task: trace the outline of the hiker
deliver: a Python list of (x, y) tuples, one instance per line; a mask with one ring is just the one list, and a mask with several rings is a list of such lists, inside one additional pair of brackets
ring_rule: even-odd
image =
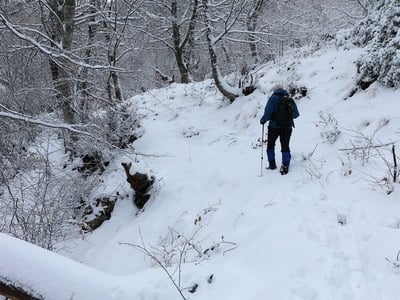
[(278, 137), (280, 138), (282, 157), (282, 164), (279, 172), (283, 175), (288, 174), (291, 157), (289, 145), (292, 131), (294, 124), (293, 119), (297, 118), (299, 114), (297, 106), (293, 99), (289, 97), (288, 92), (280, 85), (276, 85), (273, 89), (273, 93), (270, 97), (265, 107), (264, 114), (260, 120), (260, 124), (264, 125), (269, 120), (268, 129), (267, 154), (269, 165), (267, 169), (273, 170), (277, 168), (275, 157), (275, 144)]

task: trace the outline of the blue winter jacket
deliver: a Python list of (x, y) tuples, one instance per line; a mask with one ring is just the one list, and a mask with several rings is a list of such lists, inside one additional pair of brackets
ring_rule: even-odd
[[(268, 121), (270, 121), (268, 126), (275, 128), (290, 128), (294, 127), (294, 123), (293, 120), (291, 125), (280, 125), (276, 122), (272, 120), (272, 116), (273, 116), (276, 110), (278, 102), (281, 96), (289, 96), (288, 92), (284, 89), (281, 88), (274, 91), (274, 92), (269, 99), (265, 107), (264, 114), (260, 120), (260, 124), (264, 124)], [(299, 116), (299, 112), (296, 104), (294, 102), (293, 119), (294, 119), (298, 117)]]

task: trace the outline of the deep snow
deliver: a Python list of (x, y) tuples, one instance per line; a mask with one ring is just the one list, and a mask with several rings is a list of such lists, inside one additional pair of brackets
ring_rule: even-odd
[[(356, 84), (354, 60), (364, 53), (361, 49), (338, 49), (332, 47), (316, 51), (301, 49), (286, 59), (265, 66), (259, 73), (258, 89), (250, 96), (238, 98), (232, 105), (224, 101), (211, 81), (186, 85), (174, 84), (164, 89), (150, 91), (129, 99), (143, 116), (144, 135), (133, 144), (135, 151), (148, 155), (123, 155), (107, 169), (104, 175), (105, 183), (99, 194), (113, 193), (117, 190), (130, 193), (120, 162), (133, 161), (133, 170), (153, 174), (156, 179), (152, 197), (143, 211), (138, 214), (130, 199), (119, 200), (110, 220), (84, 238), (65, 242), (65, 248), (61, 253), (81, 263), (76, 268), (70, 259), (47, 259), (47, 253), (32, 246), (23, 246), (2, 235), (2, 248), (1, 265), (15, 260), (13, 247), (22, 247), (33, 254), (30, 259), (40, 258), (42, 269), (58, 267), (64, 270), (64, 286), (74, 285), (77, 273), (82, 283), (73, 299), (112, 299), (173, 300), (182, 298), (163, 269), (136, 248), (125, 244), (144, 245), (162, 261), (171, 263), (169, 271), (187, 299), (202, 299), (257, 300), (261, 299), (350, 300), (397, 299), (400, 294), (399, 271), (393, 264), (400, 249), (400, 220), (399, 183), (394, 183), (394, 191), (387, 195), (390, 187), (380, 180), (387, 176), (388, 167), (385, 161), (392, 165), (391, 142), (399, 149), (400, 90), (393, 90), (374, 85), (349, 97)], [(261, 169), (260, 126), (259, 121), (272, 87), (277, 82), (307, 87), (309, 95), (296, 101), (301, 115), (296, 121), (291, 141), (292, 161), (289, 175), (281, 176), (278, 170), (265, 170), (266, 154)], [(52, 283), (40, 290), (51, 299), (69, 299), (56, 282), (63, 276), (29, 272), (23, 264), (7, 264), (10, 269), (31, 275)], [(363, 147), (368, 144), (388, 146), (360, 151), (356, 155), (340, 149)], [(195, 294), (187, 290), (195, 284), (199, 284)], [(277, 161), (280, 165), (279, 141), (276, 149)], [(184, 262), (179, 263), (179, 254), (184, 254)], [(337, 222), (345, 218), (346, 224)]]

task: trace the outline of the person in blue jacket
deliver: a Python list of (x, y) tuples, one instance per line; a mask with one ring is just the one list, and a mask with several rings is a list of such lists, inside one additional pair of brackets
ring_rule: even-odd
[[(280, 140), (282, 157), (282, 163), (280, 171), (282, 175), (288, 174), (291, 157), (289, 144), (292, 131), (294, 124), (293, 120), (290, 125), (284, 125), (277, 123), (274, 119), (274, 115), (276, 111), (278, 103), (281, 97), (289, 97), (288, 92), (280, 85), (276, 85), (273, 89), (273, 93), (270, 97), (266, 104), (263, 116), (260, 120), (260, 124), (264, 125), (269, 120), (268, 129), (267, 156), (269, 163), (268, 169), (273, 170), (277, 168), (276, 164), (275, 155), (275, 143), (279, 136)], [(293, 119), (297, 118), (299, 116), (299, 112), (297, 106), (293, 100)]]

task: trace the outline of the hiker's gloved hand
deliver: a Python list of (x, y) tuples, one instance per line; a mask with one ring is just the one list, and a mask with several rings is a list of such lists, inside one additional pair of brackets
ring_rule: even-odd
[(267, 122), (262, 118), (260, 120), (260, 124), (263, 125)]

